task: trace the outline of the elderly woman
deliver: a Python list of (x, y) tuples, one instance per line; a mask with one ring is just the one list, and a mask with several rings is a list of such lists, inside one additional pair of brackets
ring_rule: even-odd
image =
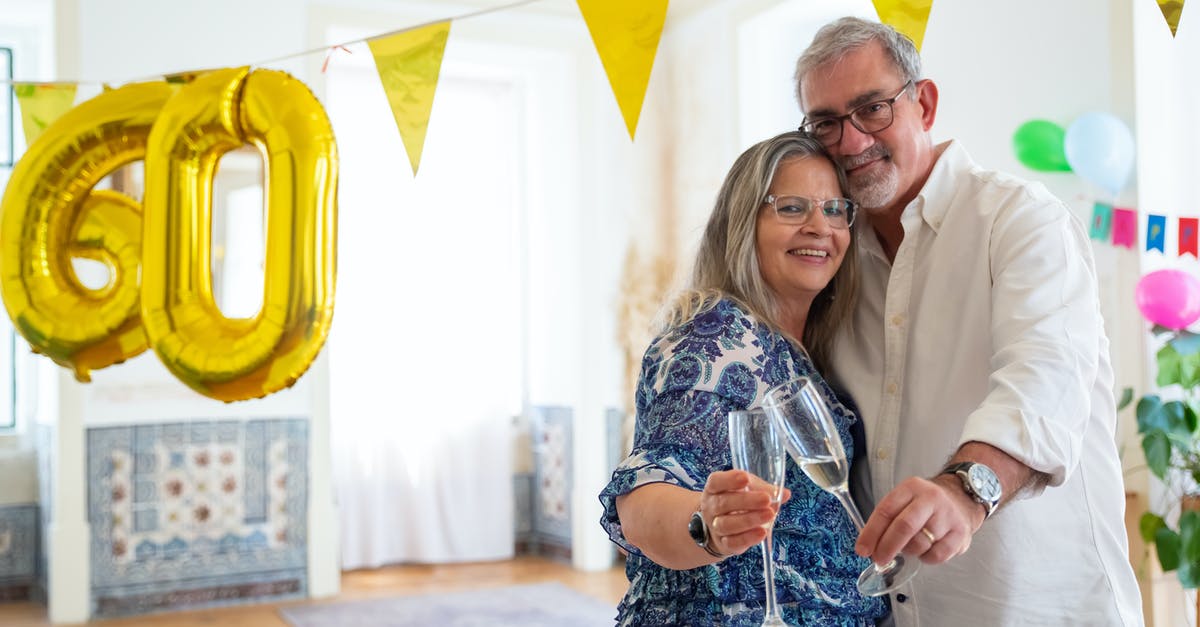
[(786, 622), (799, 625), (870, 625), (887, 612), (884, 600), (860, 596), (855, 580), (868, 562), (853, 553), (856, 531), (836, 498), (810, 482), (795, 464), (789, 464), (785, 484), (791, 495), (775, 512), (764, 483), (731, 467), (726, 418), (730, 411), (760, 406), (765, 390), (802, 374), (816, 380), (833, 408), (850, 459), (855, 455), (851, 428), (857, 417), (818, 376), (838, 325), (849, 318), (857, 276), (855, 245), (850, 233), (856, 207), (843, 197), (844, 177), (815, 140), (792, 131), (753, 146), (737, 159), (721, 188), (696, 260), (691, 285), (667, 311), (665, 328), (645, 353), (638, 390), (635, 440), (632, 454), (619, 465), (600, 497), (605, 509), (601, 522), (613, 541), (628, 552), (629, 591), (618, 608), (619, 625), (761, 625), (765, 608), (761, 542), (773, 517), (777, 596)]

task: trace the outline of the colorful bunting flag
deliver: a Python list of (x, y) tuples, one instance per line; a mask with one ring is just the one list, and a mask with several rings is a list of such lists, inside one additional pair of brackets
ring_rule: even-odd
[(1198, 252), (1198, 226), (1200, 226), (1200, 219), (1196, 218), (1180, 218), (1179, 223), (1178, 246), (1178, 256), (1182, 256), (1189, 253), (1196, 257), (1200, 256)]
[(1112, 214), (1112, 242), (1114, 246), (1123, 246), (1130, 249), (1134, 248), (1137, 234), (1137, 210), (1114, 208)]
[(22, 124), (27, 146), (32, 144), (55, 120), (72, 108), (76, 94), (76, 84), (62, 84), (14, 83), (14, 91), (20, 106), (22, 118)]
[(1166, 220), (1165, 216), (1152, 214), (1148, 216), (1146, 242), (1146, 251), (1148, 252), (1156, 249), (1165, 254), (1165, 240)]
[(584, 18), (632, 140), (634, 137), (666, 16), (668, 0), (576, 0)]
[(919, 52), (921, 48), (931, 8), (932, 0), (872, 0), (881, 22), (890, 25), (911, 39)]
[(1170, 29), (1172, 36), (1175, 36), (1185, 0), (1157, 0), (1160, 9)]
[(398, 129), (401, 135), (415, 176), (419, 166), (451, 22), (444, 21), (367, 42), (371, 52)]
[(1108, 240), (1111, 231), (1112, 213), (1112, 207), (1105, 203), (1099, 202), (1095, 202), (1090, 228), (1090, 235), (1091, 239), (1104, 241)]

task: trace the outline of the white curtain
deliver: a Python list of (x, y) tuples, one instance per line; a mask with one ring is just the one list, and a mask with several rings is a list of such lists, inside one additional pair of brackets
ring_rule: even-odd
[(347, 569), (405, 562), (476, 561), (511, 557), (513, 550), (511, 419), (521, 410), (522, 359), (520, 243), (517, 164), (517, 89), (506, 81), (456, 73), (447, 53), (419, 173), (415, 180), (365, 47), (328, 76), (327, 106), (337, 134), (341, 161), (338, 279), (334, 325), (330, 338), (333, 473), (341, 519), (342, 565)]

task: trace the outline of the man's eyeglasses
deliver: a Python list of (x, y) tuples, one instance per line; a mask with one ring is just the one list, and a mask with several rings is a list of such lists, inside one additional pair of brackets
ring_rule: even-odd
[(825, 200), (816, 200), (798, 196), (780, 196), (768, 195), (764, 200), (764, 204), (769, 205), (783, 224), (802, 225), (807, 224), (815, 213), (813, 208), (818, 208), (831, 227), (841, 229), (847, 229), (853, 222), (858, 209), (855, 203), (846, 198), (837, 198)]
[(805, 119), (798, 129), (808, 134), (825, 146), (833, 146), (841, 140), (845, 121), (849, 120), (856, 129), (863, 133), (870, 134), (882, 131), (889, 127), (894, 121), (893, 104), (914, 84), (911, 80), (906, 82), (899, 92), (892, 98), (870, 102), (855, 108), (848, 113), (840, 116), (823, 117), (811, 120)]

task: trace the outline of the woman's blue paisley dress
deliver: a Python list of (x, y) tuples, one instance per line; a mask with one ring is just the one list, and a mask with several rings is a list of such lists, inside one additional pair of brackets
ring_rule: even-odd
[[(841, 437), (849, 450), (854, 444), (848, 427), (857, 419), (817, 374), (808, 356), (726, 299), (655, 340), (645, 354), (636, 396), (637, 416), (633, 453), (620, 463), (600, 496), (605, 511), (601, 523), (613, 541), (629, 553), (626, 568), (631, 587), (618, 608), (618, 625), (721, 625), (758, 627), (763, 619), (764, 597), (761, 550), (757, 547), (713, 565), (682, 571), (660, 567), (625, 540), (614, 499), (646, 483), (665, 482), (700, 492), (710, 473), (731, 468), (727, 429), (727, 413), (760, 405), (765, 390), (802, 374), (816, 379), (833, 407)], [(786, 621), (792, 625), (823, 626), (871, 625), (888, 610), (883, 599), (862, 597), (856, 590), (857, 575), (870, 563), (852, 552), (857, 533), (838, 500), (809, 481), (796, 464), (789, 462), (785, 481), (793, 496), (782, 507), (774, 529), (777, 595)]]

